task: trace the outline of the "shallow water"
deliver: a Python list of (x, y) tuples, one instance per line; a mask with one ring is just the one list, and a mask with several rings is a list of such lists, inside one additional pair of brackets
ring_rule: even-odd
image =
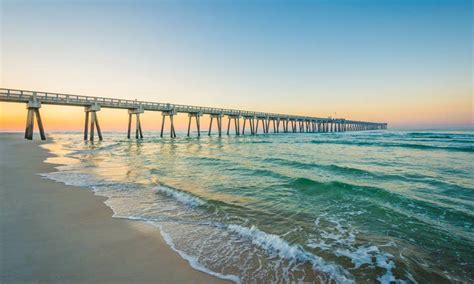
[(114, 210), (116, 217), (147, 222), (161, 230), (167, 242), (196, 268), (238, 282), (287, 282), (291, 281), (328, 282), (474, 282), (474, 131), (430, 131), (405, 132), (401, 131), (373, 131), (367, 132), (289, 134), (274, 134), (251, 136), (236, 136), (165, 139), (158, 138), (158, 133), (149, 133), (143, 141), (127, 140), (123, 133), (105, 133), (105, 142), (83, 143), (81, 134), (68, 133), (54, 134), (52, 143), (44, 146), (59, 156), (49, 160), (61, 164), (58, 172), (43, 174), (49, 178), (69, 184), (91, 187), (97, 194), (108, 197), (106, 204)]

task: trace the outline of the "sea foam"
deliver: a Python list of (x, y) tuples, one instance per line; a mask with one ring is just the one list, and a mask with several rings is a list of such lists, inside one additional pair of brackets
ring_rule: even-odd
[(338, 265), (324, 261), (321, 257), (311, 254), (305, 251), (299, 246), (290, 244), (279, 236), (272, 234), (266, 233), (260, 230), (256, 226), (246, 227), (238, 225), (232, 224), (227, 226), (229, 230), (236, 233), (242, 237), (250, 239), (252, 243), (266, 250), (270, 253), (274, 253), (281, 258), (293, 261), (297, 260), (300, 261), (307, 261), (311, 263), (315, 269), (328, 274), (330, 277), (338, 282), (347, 283), (352, 283), (354, 282), (348, 272)]

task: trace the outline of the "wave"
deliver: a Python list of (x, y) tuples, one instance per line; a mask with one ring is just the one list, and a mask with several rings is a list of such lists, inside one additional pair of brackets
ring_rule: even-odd
[(351, 251), (347, 249), (337, 249), (335, 253), (338, 256), (343, 256), (349, 258), (354, 265), (354, 268), (359, 268), (363, 265), (366, 264), (370, 266), (372, 265), (376, 265), (381, 268), (385, 269), (385, 274), (381, 275), (377, 279), (381, 283), (404, 283), (404, 281), (395, 278), (393, 271), (395, 267), (394, 261), (390, 260), (394, 256), (386, 252), (381, 252), (377, 246), (373, 245), (358, 247), (355, 251)]
[(75, 150), (70, 152), (71, 153), (66, 154), (67, 157), (73, 157), (79, 154), (95, 154), (102, 151), (109, 151), (114, 149), (123, 144), (121, 142), (117, 142), (115, 143), (110, 144), (103, 146), (98, 146), (101, 144), (94, 144), (94, 146), (86, 149)]
[[(392, 174), (372, 171), (359, 168), (344, 166), (333, 164), (325, 165), (327, 164), (308, 163), (277, 158), (268, 158), (263, 161), (275, 163), (279, 165), (285, 165), (293, 168), (310, 169), (316, 168), (328, 171), (330, 173), (339, 173), (345, 176), (349, 175), (361, 178), (369, 178), (381, 180), (412, 182), (423, 183), (428, 185), (433, 188), (435, 188), (450, 194), (452, 193), (457, 195), (462, 194), (470, 198), (474, 197), (474, 191), (469, 187), (463, 186), (453, 182), (440, 180), (439, 177), (416, 173)], [(446, 172), (449, 169), (445, 169)], [(457, 171), (455, 174), (459, 174)]]
[(422, 138), (443, 139), (454, 139), (459, 138), (474, 139), (474, 135), (467, 133), (450, 133), (430, 132), (409, 132), (405, 134), (407, 137)]
[(175, 244), (172, 238), (168, 233), (164, 231), (161, 225), (155, 222), (149, 221), (145, 222), (152, 225), (156, 227), (160, 230), (160, 233), (167, 244), (184, 259), (195, 269), (216, 277), (226, 280), (232, 281), (236, 283), (241, 283), (240, 279), (238, 276), (230, 274), (224, 274), (213, 271), (209, 269), (200, 263), (198, 257), (187, 254), (184, 251), (177, 249)]
[[(163, 230), (158, 219), (154, 220), (149, 218), (119, 215), (114, 207), (109, 204), (108, 201), (103, 202), (113, 211), (113, 218), (124, 219), (135, 221), (141, 221), (158, 228), (165, 242), (195, 269), (219, 278), (232, 281), (236, 283), (241, 283), (240, 279), (236, 275), (219, 273), (209, 269), (199, 262), (198, 257), (187, 254), (183, 251), (177, 249), (170, 235)], [(86, 174), (67, 172), (59, 171), (55, 172), (38, 174), (41, 176), (67, 185), (90, 188), (97, 194), (96, 189), (100, 186), (110, 186), (119, 185), (119, 187), (127, 187), (127, 185), (122, 183), (116, 183), (106, 182), (95, 179), (90, 175)], [(204, 201), (187, 193), (186, 193), (163, 186), (158, 186), (153, 189), (175, 199), (176, 201), (193, 207), (201, 205), (205, 203)], [(110, 198), (106, 196), (108, 200)]]
[[(277, 235), (272, 234), (259, 230), (256, 226), (246, 227), (235, 224), (227, 224), (216, 222), (189, 221), (184, 223), (193, 225), (208, 226), (227, 231), (228, 233), (221, 232), (226, 236), (229, 233), (234, 235), (238, 238), (250, 241), (250, 243), (268, 253), (268, 258), (272, 259), (276, 258), (288, 261), (287, 267), (293, 266), (297, 267), (302, 263), (309, 263), (314, 270), (322, 273), (322, 278), (327, 277), (328, 282), (345, 283), (354, 283), (351, 274), (342, 267), (334, 263), (328, 262), (318, 256), (305, 251), (300, 245), (292, 245)], [(122, 216), (114, 215), (114, 218), (120, 218), (145, 222), (159, 228), (162, 235), (169, 246), (174, 250), (194, 268), (220, 278), (230, 280), (238, 283), (242, 282), (238, 276), (230, 274), (219, 273), (208, 268), (199, 261), (199, 256), (192, 255), (177, 247), (173, 237), (163, 227), (161, 222), (166, 220), (155, 220), (141, 217), (129, 216)], [(242, 241), (236, 241), (237, 245), (242, 244)], [(236, 246), (233, 250), (240, 250)], [(184, 222), (178, 222), (180, 225)]]
[[(452, 182), (439, 180), (434, 176), (430, 176), (416, 173), (416, 174), (409, 173), (399, 174), (391, 174), (367, 170), (359, 168), (344, 166), (333, 164), (325, 165), (327, 164), (309, 163), (296, 161), (279, 158), (267, 158), (262, 161), (275, 163), (279, 166), (283, 165), (291, 168), (310, 169), (320, 169), (332, 174), (337, 173), (341, 174), (346, 177), (349, 175), (360, 178), (367, 178), (381, 180), (412, 182), (423, 183), (435, 188), (440, 189), (446, 192), (449, 190), (457, 194), (462, 193), (472, 197), (474, 193), (471, 188), (459, 185)], [(283, 178), (291, 178), (287, 176), (283, 176)], [(306, 183), (311, 183), (311, 181), (306, 181)], [(302, 181), (304, 186), (305, 181)]]
[(361, 192), (365, 195), (369, 195), (372, 197), (378, 197), (384, 200), (389, 200), (394, 197), (399, 198), (406, 199), (410, 202), (412, 200), (400, 194), (393, 192), (388, 191), (382, 188), (369, 186), (364, 186), (338, 181), (332, 181), (322, 182), (318, 181), (308, 178), (301, 177), (299, 178), (294, 178), (286, 184), (287, 186), (293, 188), (297, 190), (301, 189), (303, 193), (311, 194), (316, 191), (321, 192), (332, 194), (340, 194), (342, 189), (345, 195), (355, 194), (360, 195)]
[(254, 244), (264, 249), (270, 253), (275, 253), (278, 257), (292, 261), (297, 260), (297, 261), (310, 262), (314, 268), (329, 275), (334, 280), (341, 283), (354, 283), (350, 275), (341, 267), (335, 264), (326, 262), (320, 257), (309, 253), (297, 245), (291, 245), (279, 236), (266, 233), (260, 230), (255, 226), (251, 226), (250, 228), (241, 226), (239, 225), (231, 224), (226, 227), (231, 231), (236, 233), (240, 236), (249, 239)]
[[(321, 198), (333, 199), (338, 198), (350, 199), (350, 202), (357, 203), (359, 199), (364, 200), (364, 203), (369, 202), (375, 206), (389, 211), (402, 214), (443, 230), (447, 230), (453, 226), (463, 226), (462, 220), (470, 220), (472, 217), (472, 213), (462, 206), (455, 207), (446, 203), (441, 203), (436, 199), (413, 194), (409, 192), (407, 194), (386, 190), (380, 187), (356, 185), (349, 183), (337, 181), (320, 182), (307, 178), (296, 178), (288, 182), (286, 186), (299, 191), (300, 193)], [(448, 213), (453, 216), (451, 222), (439, 223), (436, 217)]]
[(183, 204), (193, 207), (195, 207), (203, 205), (206, 203), (205, 201), (188, 193), (167, 187), (163, 186), (157, 186), (153, 188), (155, 191), (166, 195), (166, 196), (174, 198), (177, 201)]
[(275, 162), (281, 165), (285, 165), (291, 167), (306, 169), (317, 168), (331, 171), (340, 172), (344, 174), (352, 174), (360, 176), (373, 176), (377, 175), (372, 172), (362, 169), (344, 166), (340, 166), (333, 164), (328, 165), (313, 163), (308, 163), (291, 160), (284, 159), (280, 158), (267, 158), (262, 161), (271, 162)]
[(117, 182), (109, 181), (102, 179), (97, 178), (94, 175), (77, 172), (72, 172), (68, 170), (68, 166), (60, 166), (55, 168), (59, 171), (47, 173), (39, 173), (38, 175), (44, 178), (63, 183), (66, 185), (80, 187), (89, 188), (97, 193), (97, 189), (103, 187), (113, 188), (114, 190), (121, 191), (125, 191), (136, 188), (138, 186), (133, 183)]
[(474, 146), (457, 147), (449, 146), (438, 146), (423, 144), (398, 143), (380, 142), (358, 141), (351, 141), (343, 140), (339, 141), (335, 140), (311, 140), (311, 144), (330, 144), (343, 145), (366, 146), (389, 147), (407, 148), (425, 150), (437, 150), (456, 151), (463, 152), (474, 153)]
[(258, 140), (252, 141), (254, 140), (251, 140), (247, 141), (240, 141), (236, 143), (251, 144), (273, 144), (273, 142), (268, 140)]
[(406, 136), (417, 138), (423, 138), (440, 139), (452, 139), (453, 137), (452, 135), (444, 134), (446, 135), (440, 134), (428, 134), (414, 133), (410, 133)]
[(355, 185), (350, 184), (342, 182), (336, 181), (322, 182), (318, 181), (308, 178), (301, 177), (299, 178), (293, 178), (287, 185), (296, 189), (305, 189), (309, 188), (326, 189), (331, 189), (335, 188), (344, 189), (350, 189), (358, 187)]
[(68, 172), (64, 171), (63, 166), (55, 168), (60, 170), (56, 172), (44, 173), (39, 173), (40, 176), (57, 182), (61, 182), (67, 185), (73, 186), (84, 187), (92, 187), (98, 185), (102, 185), (109, 184), (106, 182), (102, 182), (96, 179), (92, 176), (88, 174)]

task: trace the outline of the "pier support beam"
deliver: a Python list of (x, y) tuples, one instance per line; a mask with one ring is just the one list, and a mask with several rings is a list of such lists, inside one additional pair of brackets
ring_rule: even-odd
[(143, 107), (140, 106), (140, 107), (133, 109), (129, 109), (128, 112), (129, 115), (128, 126), (127, 138), (130, 139), (131, 135), (131, 131), (132, 117), (134, 114), (136, 117), (136, 121), (135, 138), (138, 139), (143, 139), (143, 134), (141, 126), (140, 115), (142, 113), (144, 113), (144, 111)]
[(162, 122), (160, 134), (160, 137), (163, 137), (164, 128), (166, 117), (169, 116), (170, 120), (170, 137), (172, 138), (176, 138), (176, 134), (174, 126), (174, 122), (173, 118), (175, 114), (176, 114), (174, 109), (169, 109), (171, 110), (163, 111), (162, 112)]
[(295, 120), (291, 120), (292, 132), (295, 133), (297, 132), (297, 121)]
[(283, 121), (283, 131), (284, 133), (288, 133), (288, 128), (289, 122), (288, 118), (285, 118)]
[(240, 116), (238, 115), (228, 115), (228, 119), (227, 134), (228, 136), (230, 133), (230, 131), (231, 121), (234, 120), (234, 127), (236, 135), (240, 135)]
[(258, 133), (258, 129), (260, 118), (257, 117), (256, 120), (256, 124), (254, 128), (254, 134), (256, 135)]
[(241, 134), (243, 135), (245, 134), (245, 130), (247, 119), (249, 122), (250, 131), (251, 135), (254, 135), (254, 117), (252, 116), (243, 116), (243, 125)]
[(279, 127), (280, 119), (278, 118), (271, 118), (272, 123), (273, 125), (273, 129), (274, 133), (279, 133)]
[(188, 113), (189, 120), (188, 125), (187, 136), (189, 137), (190, 135), (191, 121), (193, 117), (195, 118), (196, 126), (198, 133), (198, 137), (200, 137), (200, 118), (202, 115), (202, 113), (198, 112), (194, 113)]
[(37, 124), (39, 129), (41, 140), (46, 140), (46, 136), (45, 134), (39, 109), (41, 108), (41, 102), (37, 99), (35, 95), (34, 95), (32, 99), (31, 98), (27, 104), (27, 119), (25, 131), (25, 139), (31, 140), (33, 139), (34, 125), (34, 119), (36, 115)]
[[(84, 136), (84, 140), (88, 140), (88, 132), (90, 131), (89, 135), (89, 139), (90, 141), (94, 141), (94, 129), (97, 129), (97, 133), (99, 138), (99, 142), (103, 140), (102, 134), (99, 123), (98, 119), (97, 112), (100, 111), (100, 105), (96, 104), (92, 104), (94, 105), (86, 106), (85, 109), (85, 119)], [(89, 126), (89, 115), (90, 117), (90, 129), (88, 128)]]
[(213, 120), (215, 118), (217, 122), (218, 132), (219, 137), (223, 136), (222, 135), (222, 113), (218, 113), (220, 114), (211, 114), (211, 118), (209, 127), (208, 134), (210, 137), (212, 128)]
[(256, 117), (256, 124), (254, 130), (254, 134), (257, 134), (258, 132), (259, 123), (261, 120), (262, 126), (263, 133), (268, 133), (269, 125), (269, 119), (266, 117)]

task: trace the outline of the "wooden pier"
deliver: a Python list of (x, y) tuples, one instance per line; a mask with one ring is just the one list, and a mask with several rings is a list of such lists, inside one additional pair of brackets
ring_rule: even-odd
[[(357, 121), (340, 118), (322, 118), (241, 110), (194, 106), (110, 98), (22, 90), (0, 88), (0, 101), (7, 102), (25, 103), (27, 107), (27, 117), (25, 133), (25, 138), (31, 140), (33, 136), (34, 118), (36, 117), (41, 139), (45, 141), (46, 137), (40, 114), (41, 104), (84, 107), (85, 115), (84, 140), (94, 141), (94, 133), (97, 129), (98, 139), (102, 141), (103, 137), (98, 118), (98, 113), (102, 108), (127, 109), (129, 116), (127, 138), (131, 138), (132, 119), (135, 115), (135, 139), (143, 139), (143, 134), (140, 119), (140, 115), (147, 111), (162, 112), (162, 119), (160, 135), (162, 138), (165, 125), (166, 117), (168, 117), (171, 138), (176, 138), (173, 116), (179, 113), (187, 113), (189, 117), (187, 136), (189, 136), (194, 117), (198, 137), (201, 135), (200, 117), (204, 115), (209, 115), (211, 119), (207, 135), (211, 135), (214, 125), (212, 121), (216, 121), (215, 129), (218, 135), (223, 136), (222, 121), (227, 116), (227, 132), (229, 136), (232, 123), (236, 135), (245, 135), (246, 125), (249, 130), (247, 134), (254, 135), (258, 134), (259, 126), (263, 133), (270, 133), (271, 125), (274, 133), (303, 133), (357, 131), (387, 129), (387, 123), (381, 123)], [(242, 131), (240, 126), (242, 121)]]

